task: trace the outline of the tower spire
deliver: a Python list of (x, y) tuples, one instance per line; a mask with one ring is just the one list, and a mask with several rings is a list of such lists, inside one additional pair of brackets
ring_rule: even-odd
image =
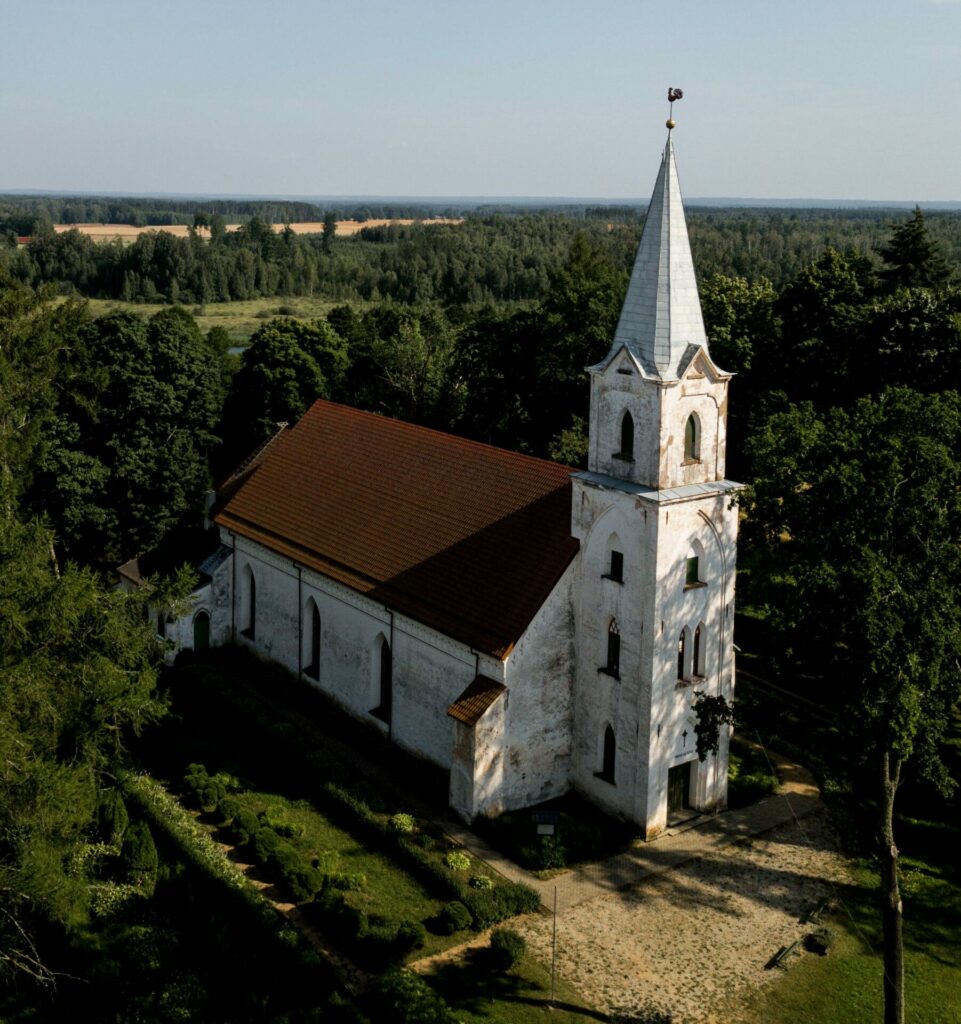
[[(672, 139), (673, 119), (669, 119), (667, 140), (610, 355), (626, 346), (647, 372), (662, 379), (677, 379), (679, 367), (690, 346), (707, 347), (707, 343), (676, 166)], [(667, 98), (672, 103), (681, 97), (681, 90), (670, 89)]]

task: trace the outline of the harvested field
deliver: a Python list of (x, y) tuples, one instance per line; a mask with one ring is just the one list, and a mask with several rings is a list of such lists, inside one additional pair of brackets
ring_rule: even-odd
[[(150, 225), (141, 227), (123, 224), (58, 224), (54, 226), (57, 233), (75, 230), (98, 242), (104, 242), (118, 240), (129, 243), (134, 241), (140, 234), (151, 231), (160, 231), (172, 234), (177, 237), (187, 237), (189, 230), (187, 225)], [(407, 218), (390, 219), (372, 219), (364, 221), (348, 220), (338, 221), (336, 231), (337, 236), (352, 236), (365, 228), (420, 223), (428, 225), (461, 223), (463, 218), (435, 218), (418, 220)], [(323, 230), (323, 222), (294, 222), (289, 225), (296, 234), (320, 234)], [(202, 237), (209, 238), (209, 231), (202, 227), (197, 233)], [(230, 224), (225, 227), (228, 232), (236, 231), (241, 225)], [(273, 230), (279, 233), (285, 228), (283, 224), (273, 224)]]

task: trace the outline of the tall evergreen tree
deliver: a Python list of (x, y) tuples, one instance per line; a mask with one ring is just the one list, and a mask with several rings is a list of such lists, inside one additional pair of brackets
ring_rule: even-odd
[(939, 287), (947, 283), (951, 277), (951, 269), (929, 235), (921, 209), (916, 207), (910, 219), (895, 229), (888, 243), (880, 248), (879, 253), (887, 266), (880, 273), (881, 278), (890, 288)]

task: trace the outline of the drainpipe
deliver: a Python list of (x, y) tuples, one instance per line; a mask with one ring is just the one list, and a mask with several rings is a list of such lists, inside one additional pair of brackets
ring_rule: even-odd
[(387, 721), (388, 729), (388, 742), (392, 743), (393, 716), (394, 672), (395, 651), (394, 646), (394, 614), (393, 610), (385, 606), (390, 618), (390, 633), (391, 671), (390, 706), (388, 709), (388, 717)]
[(297, 568), (298, 580), (298, 652), (297, 656), (298, 672), (298, 678), (302, 680), (303, 672), (303, 667), (302, 663), (303, 659), (302, 645), (303, 635), (303, 612), (302, 589), (302, 568), (298, 564)]
[(232, 534), (232, 571), (231, 604), (231, 643), (235, 645), (236, 641), (235, 615), (236, 609), (236, 534)]

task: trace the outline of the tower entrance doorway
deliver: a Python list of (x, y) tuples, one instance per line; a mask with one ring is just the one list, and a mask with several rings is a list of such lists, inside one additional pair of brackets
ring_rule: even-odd
[(668, 772), (668, 824), (690, 817), (690, 810), (691, 806), (689, 797), (691, 777), (691, 761), (671, 768)]

